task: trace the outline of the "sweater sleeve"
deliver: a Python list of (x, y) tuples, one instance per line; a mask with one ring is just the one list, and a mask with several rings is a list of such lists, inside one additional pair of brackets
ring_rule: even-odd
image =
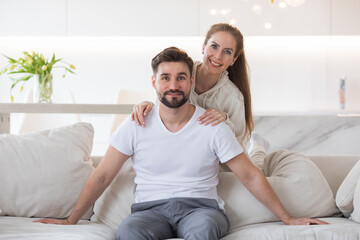
[(223, 109), (222, 110), (227, 113), (228, 118), (225, 122), (231, 129), (240, 143), (245, 133), (245, 111), (244, 102), (242, 96), (242, 95), (238, 97), (231, 95), (229, 95), (224, 101), (222, 105), (223, 105)]

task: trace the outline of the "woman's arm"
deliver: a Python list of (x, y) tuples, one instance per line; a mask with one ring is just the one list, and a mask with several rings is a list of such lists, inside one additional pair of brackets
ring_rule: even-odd
[[(211, 104), (212, 106), (198, 119), (201, 124), (207, 124), (205, 125), (211, 124), (213, 127), (221, 122), (225, 122), (230, 128), (236, 136), (238, 140), (241, 140), (245, 133), (245, 128), (246, 124), (245, 119), (245, 113), (244, 104), (242, 96), (234, 96), (230, 95), (226, 98), (219, 96), (216, 97)], [(206, 107), (205, 105), (201, 107)]]

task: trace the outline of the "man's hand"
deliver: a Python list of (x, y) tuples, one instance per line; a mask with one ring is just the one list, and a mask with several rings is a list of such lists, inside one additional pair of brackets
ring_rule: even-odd
[(317, 219), (305, 218), (291, 218), (288, 220), (283, 222), (287, 225), (311, 225), (315, 224), (318, 225), (329, 224), (329, 223)]
[(66, 219), (57, 219), (45, 218), (43, 219), (39, 219), (32, 222), (38, 223), (51, 224), (68, 225), (73, 225)]

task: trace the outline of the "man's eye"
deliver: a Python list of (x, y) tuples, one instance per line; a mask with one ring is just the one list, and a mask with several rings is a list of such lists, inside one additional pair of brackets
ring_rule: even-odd
[(165, 77), (167, 76), (163, 77), (162, 76), (162, 80), (169, 80), (169, 77)]
[(185, 80), (185, 77), (181, 76), (180, 77), (179, 75), (178, 80)]

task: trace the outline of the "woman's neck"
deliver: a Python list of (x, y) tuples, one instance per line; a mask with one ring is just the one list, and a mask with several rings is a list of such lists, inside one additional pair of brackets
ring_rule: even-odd
[(195, 91), (199, 94), (206, 92), (215, 86), (218, 80), (220, 75), (218, 74), (211, 74), (202, 66), (204, 65), (199, 65), (197, 68), (196, 72)]

